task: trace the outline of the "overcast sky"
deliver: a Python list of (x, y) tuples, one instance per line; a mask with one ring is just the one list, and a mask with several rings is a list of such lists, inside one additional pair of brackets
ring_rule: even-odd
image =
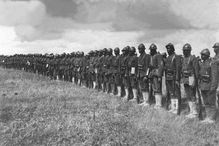
[(101, 49), (105, 47), (109, 48), (122, 47), (129, 45), (137, 47), (138, 43), (143, 43), (148, 47), (152, 43), (156, 43), (161, 52), (165, 51), (164, 46), (170, 42), (174, 43), (176, 47), (177, 53), (182, 53), (182, 46), (186, 43), (191, 43), (194, 53), (198, 55), (200, 51), (205, 48), (212, 50), (212, 45), (219, 40), (219, 0), (0, 0), (0, 54), (29, 53), (57, 53), (78, 51), (79, 50), (87, 52), (92, 49)]

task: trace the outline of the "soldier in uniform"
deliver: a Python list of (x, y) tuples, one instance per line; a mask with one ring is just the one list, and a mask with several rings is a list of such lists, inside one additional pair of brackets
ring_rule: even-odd
[(96, 76), (97, 82), (96, 80), (98, 91), (101, 91), (101, 88), (103, 91), (103, 66), (104, 52), (104, 48), (103, 50), (99, 50), (98, 56), (96, 61), (95, 68)]
[(211, 66), (210, 51), (207, 49), (205, 49), (201, 51), (201, 61), (199, 61), (199, 68), (200, 66), (199, 75), (199, 83), (198, 81), (199, 88), (201, 92), (202, 103), (198, 103), (205, 105), (206, 117), (204, 121), (212, 120), (211, 119), (211, 107), (212, 103), (211, 102), (215, 103), (215, 99), (213, 102), (211, 95), (210, 96), (211, 80)]
[(165, 61), (165, 73), (166, 83), (167, 97), (165, 98), (169, 99), (167, 101), (167, 105), (170, 98), (171, 109), (170, 107), (170, 112), (177, 114), (179, 102), (178, 98), (180, 97), (180, 85), (181, 67), (181, 58), (177, 55), (175, 53), (175, 49), (173, 44), (171, 43), (170, 43), (166, 45), (166, 49), (167, 49), (168, 56)]
[(208, 96), (207, 101), (205, 103), (207, 108), (206, 111), (207, 116), (205, 120), (202, 122), (209, 123), (214, 123), (216, 118), (216, 111), (218, 110), (218, 106), (219, 90), (219, 58), (219, 43), (215, 43), (213, 47), (214, 49), (215, 55), (213, 59), (212, 58), (211, 69), (211, 81), (210, 92), (211, 92), (213, 96)]
[(103, 76), (102, 88), (103, 92), (107, 92), (108, 89), (106, 88), (108, 87), (107, 84), (108, 80), (108, 76), (107, 71), (108, 71), (107, 66), (108, 68), (108, 61), (107, 63), (108, 59), (107, 61), (108, 57), (108, 52), (107, 48), (104, 48), (103, 60), (101, 61), (103, 61), (102, 64), (102, 78)]
[(152, 88), (155, 98), (155, 107), (156, 109), (160, 109), (162, 106), (162, 77), (164, 64), (163, 63), (163, 59), (161, 54), (157, 52), (157, 46), (155, 44), (151, 44), (149, 48), (150, 50), (150, 72), (149, 77), (151, 80)]
[(145, 53), (145, 46), (144, 44), (140, 44), (138, 47), (138, 52), (139, 50), (140, 56), (138, 58), (138, 71), (137, 75), (138, 79), (140, 92), (141, 92), (143, 97), (143, 101), (141, 105), (148, 106), (149, 104), (149, 81), (148, 79), (149, 71), (150, 55)]
[(123, 56), (121, 62), (121, 66), (122, 72), (121, 70), (122, 78), (122, 82), (124, 86), (125, 92), (125, 97), (122, 99), (126, 100), (129, 100), (130, 94), (130, 79), (129, 75), (128, 62), (130, 58), (129, 54), (130, 50), (130, 47), (128, 46), (124, 48), (123, 51)]
[(114, 79), (114, 84), (116, 85), (114, 85), (117, 90), (117, 96), (120, 97), (121, 97), (121, 81), (122, 83), (121, 76), (121, 72), (120, 74), (121, 70), (121, 61), (120, 50), (118, 47), (114, 49), (114, 52), (115, 56), (113, 60), (113, 65), (114, 75), (113, 73)]
[(138, 58), (137, 56), (135, 47), (131, 47), (130, 50), (129, 55), (130, 53), (129, 57), (130, 55), (128, 62), (128, 73), (130, 80), (130, 86), (132, 90), (133, 95), (133, 99), (130, 101), (134, 101), (138, 102), (137, 95), (138, 91), (137, 93), (138, 89), (137, 91), (138, 87), (137, 89), (138, 85), (137, 75), (138, 63)]
[(192, 118), (198, 117), (197, 116), (198, 112), (197, 114), (196, 97), (196, 88), (197, 84), (198, 70), (199, 68), (197, 58), (193, 55), (191, 55), (191, 51), (192, 49), (191, 45), (187, 43), (183, 47), (183, 56), (184, 54), (182, 61), (182, 82), (184, 86), (185, 90), (185, 94), (188, 101), (188, 106), (189, 104), (190, 113), (185, 117)]

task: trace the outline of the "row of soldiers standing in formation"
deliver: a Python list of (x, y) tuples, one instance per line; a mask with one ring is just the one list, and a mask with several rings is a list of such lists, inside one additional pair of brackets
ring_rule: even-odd
[[(44, 55), (38, 54), (23, 55), (1, 56), (1, 66), (8, 68), (22, 69), (26, 71), (41, 74), (50, 77), (51, 79), (69, 81), (81, 86), (95, 89), (104, 92), (123, 97), (123, 100), (136, 102), (144, 106), (149, 106), (154, 103), (154, 109), (162, 109), (163, 106), (172, 113), (179, 114), (182, 108), (182, 97), (181, 89), (183, 89), (189, 109), (189, 114), (185, 117), (192, 118), (198, 117), (203, 119), (203, 123), (211, 123), (215, 122), (218, 105), (218, 99), (219, 89), (218, 85), (219, 81), (219, 43), (216, 43), (213, 47), (216, 55), (212, 59), (210, 56), (210, 52), (207, 48), (201, 51), (201, 59), (191, 54), (192, 47), (188, 43), (183, 46), (183, 55), (177, 55), (173, 44), (169, 42), (166, 46), (168, 57), (165, 53), (161, 54), (157, 51), (157, 47), (155, 44), (151, 44), (149, 48), (150, 52), (147, 55), (145, 45), (141, 43), (138, 47), (139, 56), (137, 56), (135, 47), (130, 47), (128, 46), (122, 49), (122, 53), (120, 56), (120, 49), (116, 47), (113, 51), (111, 48), (99, 50), (91, 51), (86, 55), (82, 52), (74, 52), (70, 54), (65, 54), (58, 55), (48, 54)], [(204, 112), (206, 116), (202, 116)]]

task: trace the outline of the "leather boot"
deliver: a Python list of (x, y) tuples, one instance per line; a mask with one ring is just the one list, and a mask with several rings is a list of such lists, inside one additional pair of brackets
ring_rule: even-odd
[(128, 88), (125, 88), (125, 97), (122, 99), (126, 101), (128, 100), (129, 92)]
[(156, 94), (155, 97), (155, 101), (156, 105), (155, 103), (155, 109), (161, 109), (162, 105), (162, 95), (160, 94)]
[(137, 102), (137, 89), (132, 89), (133, 93), (133, 99), (129, 101), (136, 102)]
[(117, 86), (117, 93), (118, 91), (117, 96), (120, 97), (121, 97), (121, 87), (119, 86)]
[(175, 100), (173, 99), (171, 99), (171, 106), (170, 104), (171, 109), (167, 112), (169, 112), (173, 113), (174, 109)]
[(149, 106), (151, 104), (147, 103), (149, 102), (149, 93), (147, 92), (142, 92), (144, 102), (143, 100), (143, 103), (141, 105), (145, 106)]

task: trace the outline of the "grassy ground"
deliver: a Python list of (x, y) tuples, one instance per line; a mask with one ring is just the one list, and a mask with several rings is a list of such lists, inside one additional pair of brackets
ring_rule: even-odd
[(122, 145), (133, 146), (168, 146), (173, 145), (178, 146), (191, 145), (204, 146), (219, 145), (219, 123), (211, 125), (202, 125), (197, 119), (189, 120), (182, 116), (176, 116), (164, 111), (157, 111), (150, 107), (142, 107), (132, 103), (124, 103), (119, 98), (87, 89), (75, 86), (70, 83), (51, 81), (44, 77), (40, 77), (32, 74), (19, 71), (0, 69), (0, 145), (4, 146), (35, 145), (69, 145), (82, 146), (80, 145), (95, 146), (118, 146)]

